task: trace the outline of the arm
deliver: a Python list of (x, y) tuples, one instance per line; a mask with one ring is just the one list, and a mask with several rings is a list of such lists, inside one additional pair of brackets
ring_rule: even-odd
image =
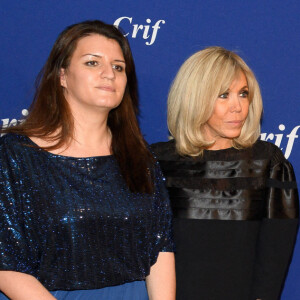
[(266, 201), (266, 217), (262, 220), (260, 232), (256, 250), (257, 251), (255, 265), (252, 291), (252, 295), (251, 299), (274, 300), (280, 298), (281, 291), (292, 255), (298, 227), (298, 197), (297, 186), (292, 166), (285, 160), (281, 152), (277, 152), (273, 157), (273, 161), (275, 160), (271, 166), (270, 175), (267, 182), (268, 190)]
[(150, 300), (175, 300), (175, 289), (176, 285), (175, 280), (175, 266), (174, 253), (168, 252), (160, 252), (158, 256), (157, 261), (150, 269), (150, 274), (147, 276), (146, 281), (149, 297)]
[(9, 299), (16, 300), (28, 300), (26, 299), (35, 300), (51, 300), (55, 299), (38, 280), (34, 277), (30, 275), (24, 273), (11, 271), (0, 271), (0, 289)]
[(160, 168), (157, 162), (155, 170), (155, 196), (156, 200), (154, 206), (154, 210), (156, 213), (156, 219), (153, 223), (152, 234), (154, 238), (153, 243), (152, 256), (150, 274), (146, 277), (146, 281), (149, 297), (150, 300), (175, 300), (175, 289), (176, 285), (175, 274), (175, 267), (174, 248), (172, 224), (172, 214), (167, 189), (166, 189)]
[(12, 300), (30, 299), (35, 300), (46, 300), (55, 299), (33, 275), (38, 267), (39, 258), (35, 236), (30, 224), (30, 216), (27, 210), (24, 211), (24, 206), (20, 195), (22, 192), (22, 177), (19, 170), (23, 169), (19, 163), (18, 156), (13, 150), (10, 144), (3, 139), (0, 142), (0, 222), (1, 226), (0, 235), (0, 290)]
[(263, 220), (257, 248), (257, 255), (255, 263), (254, 276), (252, 291), (252, 298), (250, 299), (275, 300), (280, 299), (280, 296), (288, 269), (292, 255), (297, 229), (298, 219), (288, 220), (272, 219), (274, 220)]

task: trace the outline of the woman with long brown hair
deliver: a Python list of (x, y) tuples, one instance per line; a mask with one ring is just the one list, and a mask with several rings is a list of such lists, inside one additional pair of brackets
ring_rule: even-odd
[(0, 289), (3, 293), (0, 299), (23, 299), (133, 299), (171, 299), (175, 298), (173, 246), (171, 234), (171, 217), (168, 199), (159, 168), (146, 146), (137, 122), (138, 104), (135, 68), (128, 42), (117, 28), (99, 21), (87, 21), (67, 27), (57, 39), (43, 70), (28, 118), (21, 125), (3, 130), (6, 134), (0, 139)]

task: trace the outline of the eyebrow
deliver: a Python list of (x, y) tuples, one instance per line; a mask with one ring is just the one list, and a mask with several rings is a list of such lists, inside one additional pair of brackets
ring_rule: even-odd
[[(241, 88), (239, 89), (241, 90), (245, 89), (249, 89), (248, 85), (246, 85)], [(228, 88), (225, 92), (231, 91), (230, 90), (230, 88)]]
[[(89, 56), (93, 56), (98, 58), (102, 58), (102, 56), (97, 54), (87, 53), (88, 54), (84, 54), (80, 57)], [(116, 59), (112, 61), (124, 63), (125, 65), (125, 61), (123, 60)]]

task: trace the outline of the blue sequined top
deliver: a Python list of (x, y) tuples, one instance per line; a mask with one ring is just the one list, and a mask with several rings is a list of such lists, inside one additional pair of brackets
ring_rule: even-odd
[(14, 134), (7, 134), (0, 139), (0, 269), (18, 271), (33, 275), (49, 290), (62, 290), (93, 289), (116, 285), (137, 280), (142, 280), (149, 274), (150, 268), (155, 262), (160, 251), (173, 251), (170, 208), (167, 194), (159, 167), (155, 171), (155, 192), (151, 195), (139, 193), (131, 193), (120, 173), (118, 165), (113, 155), (82, 158), (78, 158), (56, 155), (34, 147), (35, 145), (28, 137)]

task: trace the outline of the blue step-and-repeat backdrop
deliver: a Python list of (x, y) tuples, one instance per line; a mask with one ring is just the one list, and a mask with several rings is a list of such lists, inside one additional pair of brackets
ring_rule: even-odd
[[(238, 52), (246, 61), (254, 71), (260, 84), (264, 102), (264, 112), (262, 124), (262, 139), (271, 141), (281, 148), (286, 157), (292, 162), (299, 182), (300, 178), (300, 106), (299, 102), (300, 78), (300, 0), (253, 0), (249, 1), (231, 0), (171, 0), (154, 1), (144, 0), (127, 1), (121, 0), (60, 0), (34, 1), (2, 0), (0, 11), (0, 126), (11, 126), (27, 115), (34, 91), (34, 80), (43, 65), (58, 34), (68, 25), (89, 19), (100, 19), (123, 28), (131, 45), (137, 69), (141, 107), (140, 125), (148, 143), (167, 140), (168, 134), (166, 120), (166, 100), (169, 87), (180, 65), (193, 53), (208, 46), (218, 45)], [(299, 236), (283, 293), (282, 300), (300, 299), (300, 236)]]

